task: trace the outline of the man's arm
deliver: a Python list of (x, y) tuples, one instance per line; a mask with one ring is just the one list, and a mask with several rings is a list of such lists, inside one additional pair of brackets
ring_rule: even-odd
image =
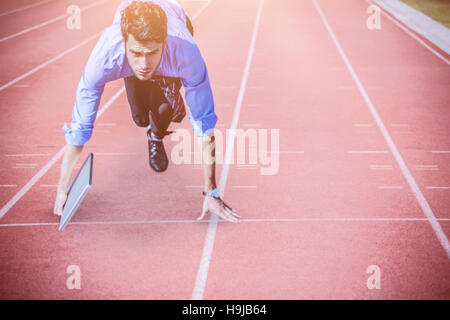
[(54, 208), (54, 214), (58, 215), (62, 215), (64, 205), (67, 199), (67, 188), (72, 171), (82, 152), (84, 146), (75, 146), (67, 144), (65, 148), (64, 158), (63, 159), (60, 173), (60, 177), (57, 190), (57, 195)]
[(204, 178), (204, 191), (206, 192), (214, 189), (218, 186), (216, 185), (215, 172), (215, 139), (214, 135), (206, 135), (198, 138), (202, 140), (202, 155)]
[(91, 138), (94, 122), (95, 122), (100, 101), (106, 82), (113, 80), (117, 77), (117, 73), (120, 67), (115, 64), (111, 61), (110, 57), (117, 57), (113, 54), (118, 51), (119, 42), (117, 36), (114, 38), (114, 30), (110, 27), (104, 32), (91, 53), (80, 80), (77, 87), (74, 107), (72, 113), (72, 121), (69, 129), (65, 122), (62, 127), (66, 143), (65, 152), (62, 164), (54, 209), (54, 214), (61, 215), (67, 198), (67, 188), (72, 171), (82, 152), (84, 144)]
[[(204, 177), (204, 191), (207, 192), (216, 188), (215, 171), (215, 138), (213, 134), (205, 136), (198, 138), (202, 140), (202, 154)], [(209, 196), (205, 196), (202, 213), (197, 219), (200, 220), (209, 212), (216, 214), (225, 220), (232, 222), (238, 222), (241, 217), (220, 198), (217, 198)]]

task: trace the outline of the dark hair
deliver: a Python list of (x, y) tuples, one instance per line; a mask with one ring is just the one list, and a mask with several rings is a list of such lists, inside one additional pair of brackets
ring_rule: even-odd
[(131, 4), (122, 11), (121, 24), (121, 29), (124, 42), (126, 42), (130, 33), (137, 41), (142, 43), (146, 43), (154, 41), (160, 43), (161, 43), (167, 38), (167, 16), (160, 6), (150, 2), (133, 1)]

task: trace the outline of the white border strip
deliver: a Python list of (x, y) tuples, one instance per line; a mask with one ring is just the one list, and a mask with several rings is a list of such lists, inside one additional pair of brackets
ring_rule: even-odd
[(373, 0), (400, 21), (411, 29), (420, 34), (432, 43), (448, 54), (450, 54), (450, 29), (414, 8), (398, 0)]
[[(399, 22), (393, 18), (388, 14), (382, 10), (381, 9), (382, 14), (389, 19), (389, 20), (400, 28), (417, 41), (423, 46), (443, 61), (448, 65), (449, 63), (450, 65), (450, 61), (435, 50), (426, 43), (415, 34)], [(367, 3), (373, 5), (377, 5), (371, 0), (366, 0)]]
[(321, 9), (316, 0), (312, 0), (327, 30), (353, 78), (371, 113), (376, 123), (387, 143), (404, 176), (412, 190), (424, 213), (432, 227), (435, 233), (446, 253), (448, 258), (450, 259), (450, 243), (422, 193), (406, 165), (403, 159), (392, 140), (380, 117), (360, 81), (344, 52), (333, 31), (327, 21)]
[[(227, 139), (227, 144), (225, 157), (228, 161), (225, 162), (222, 168), (221, 176), (219, 184), (219, 189), (223, 197), (224, 193), (231, 161), (232, 151), (234, 148), (234, 136), (235, 136), (241, 108), (246, 86), (251, 63), (253, 56), (254, 48), (258, 31), (264, 0), (260, 0), (248, 54), (244, 74), (242, 79), (230, 129), (231, 133), (231, 139)], [(199, 300), (203, 299), (212, 252), (214, 243), (218, 220), (217, 215), (212, 215), (208, 228), (205, 240), (200, 263), (192, 295), (192, 300)]]

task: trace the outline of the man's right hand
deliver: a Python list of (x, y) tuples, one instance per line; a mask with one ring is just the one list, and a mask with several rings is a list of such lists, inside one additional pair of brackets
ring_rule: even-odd
[(67, 199), (67, 193), (64, 191), (58, 191), (56, 197), (54, 208), (54, 214), (60, 216), (61, 216)]
[(66, 147), (64, 156), (61, 167), (61, 173), (58, 185), (54, 207), (54, 214), (61, 217), (67, 198), (67, 191), (66, 191), (70, 176), (75, 164), (80, 156), (83, 148), (83, 146), (74, 146), (67, 144)]

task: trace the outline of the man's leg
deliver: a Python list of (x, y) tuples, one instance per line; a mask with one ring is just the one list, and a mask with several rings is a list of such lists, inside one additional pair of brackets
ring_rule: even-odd
[(154, 171), (161, 172), (167, 169), (168, 163), (168, 159), (163, 144), (162, 139), (167, 133), (167, 129), (170, 124), (173, 112), (172, 109), (164, 95), (161, 88), (157, 84), (152, 81), (141, 81), (133, 76), (124, 79), (131, 111), (133, 119), (138, 126), (147, 128), (146, 132), (147, 134), (149, 154), (149, 163)]
[(167, 129), (170, 125), (173, 113), (173, 109), (172, 108), (167, 101), (165, 101), (158, 96), (157, 98), (152, 95), (152, 98), (156, 98), (156, 102), (150, 101), (150, 115), (149, 119), (151, 128), (151, 132), (152, 136), (158, 139), (162, 139), (167, 133)]
[(130, 106), (132, 117), (137, 126), (143, 127), (147, 127), (149, 124), (149, 111), (150, 107), (148, 102), (149, 100), (149, 89), (148, 91), (149, 81), (142, 81), (138, 79), (134, 76), (124, 78), (124, 79), (128, 101)]

